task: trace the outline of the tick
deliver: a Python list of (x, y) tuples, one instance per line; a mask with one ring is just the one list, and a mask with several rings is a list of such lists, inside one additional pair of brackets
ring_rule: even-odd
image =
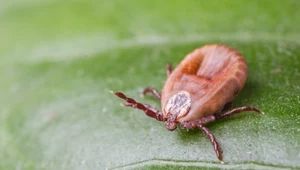
[(235, 114), (247, 111), (253, 111), (259, 113), (263, 113), (258, 109), (251, 106), (247, 106), (236, 108), (226, 112), (231, 105), (233, 100), (243, 87), (247, 78), (247, 65), (243, 56), (236, 50), (230, 47), (223, 45), (214, 44), (204, 46), (195, 50), (186, 56), (173, 71), (170, 64), (167, 65), (167, 79), (161, 93), (150, 87), (146, 88), (143, 92), (143, 95), (150, 94), (154, 95), (161, 103), (161, 111), (152, 107), (149, 105), (140, 103), (120, 92), (113, 93), (118, 97), (126, 101), (124, 106), (129, 107), (136, 108), (144, 111), (146, 115), (159, 121), (164, 122), (167, 129), (171, 131), (176, 130), (178, 123), (183, 128), (189, 129), (198, 128), (208, 137), (213, 146), (215, 152), (219, 161), (223, 164), (221, 151), (218, 143), (215, 137), (205, 126), (207, 124), (217, 120), (226, 118)]

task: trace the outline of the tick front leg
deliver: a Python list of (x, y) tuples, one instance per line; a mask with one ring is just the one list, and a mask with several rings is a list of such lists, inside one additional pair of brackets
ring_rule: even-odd
[(185, 122), (181, 123), (181, 126), (188, 129), (192, 129), (198, 127), (209, 139), (213, 146), (215, 152), (219, 161), (223, 164), (224, 162), (222, 160), (221, 149), (220, 151), (219, 145), (216, 139), (212, 133), (203, 125), (205, 124), (214, 121), (215, 121), (215, 116), (213, 115), (194, 121), (190, 122)]
[(159, 100), (161, 100), (161, 96), (159, 92), (155, 89), (150, 87), (146, 87), (148, 88), (145, 88), (142, 94), (144, 96), (149, 93), (153, 95)]
[(167, 67), (166, 71), (167, 69), (167, 77), (169, 77), (172, 71), (172, 67), (171, 63), (168, 63), (166, 67)]
[(123, 105), (125, 106), (139, 109), (145, 112), (146, 115), (155, 119), (159, 121), (164, 121), (162, 112), (152, 107), (151, 106), (136, 102), (134, 99), (130, 98), (129, 98), (124, 94), (120, 92), (116, 92), (112, 94), (114, 94), (120, 98), (126, 101), (127, 102)]
[(258, 109), (254, 107), (250, 106), (243, 106), (245, 107), (241, 107), (233, 109), (223, 114), (218, 115), (214, 115), (216, 116), (216, 119), (221, 119), (226, 118), (235, 114), (241, 113), (247, 111), (252, 111), (263, 114), (263, 112), (262, 112)]
[(216, 154), (219, 161), (223, 164), (225, 163), (222, 160), (222, 156), (221, 151), (219, 147), (219, 145), (215, 137), (205, 126), (199, 125), (198, 126), (203, 133), (208, 137), (214, 148), (214, 150)]
[[(145, 107), (147, 109), (154, 113), (158, 113), (158, 115), (162, 115), (162, 113), (160, 112), (161, 111), (147, 104), (143, 104)], [(134, 105), (136, 104), (128, 103), (124, 103), (124, 106), (127, 107), (138, 108)]]

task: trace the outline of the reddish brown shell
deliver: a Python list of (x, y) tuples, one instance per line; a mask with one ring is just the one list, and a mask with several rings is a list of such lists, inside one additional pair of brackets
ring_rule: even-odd
[(166, 106), (168, 101), (172, 96), (181, 92), (187, 92), (190, 96), (191, 104), (187, 114), (181, 114), (176, 120), (180, 122), (185, 121), (192, 121), (215, 113), (223, 109), (224, 105), (232, 101), (243, 87), (247, 78), (247, 65), (245, 59), (239, 52), (229, 46), (213, 44), (215, 45), (207, 45), (197, 49), (187, 55), (173, 71), (166, 81), (162, 91), (162, 101), (161, 99), (162, 110), (166, 119), (167, 117)]

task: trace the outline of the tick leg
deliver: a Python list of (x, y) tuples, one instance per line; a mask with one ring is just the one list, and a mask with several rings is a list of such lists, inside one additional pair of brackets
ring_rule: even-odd
[(198, 127), (210, 140), (214, 148), (214, 150), (216, 154), (219, 161), (223, 164), (224, 162), (222, 160), (221, 149), (220, 151), (219, 145), (215, 137), (214, 136), (204, 125), (211, 122), (215, 121), (216, 119), (215, 115), (212, 115), (205, 117), (195, 121), (187, 122), (183, 122), (182, 121), (181, 126), (185, 128), (190, 129)]
[(168, 63), (167, 66), (167, 70), (166, 68), (167, 72), (167, 77), (169, 77), (172, 71), (172, 67), (171, 63)]
[(219, 145), (215, 137), (206, 127), (202, 125), (198, 125), (198, 126), (201, 130), (210, 140), (210, 141), (212, 144), (214, 148), (214, 150), (216, 154), (219, 161), (223, 164), (225, 163), (222, 160), (221, 149), (220, 151)]
[(254, 107), (250, 106), (243, 106), (245, 107), (241, 107), (233, 109), (223, 114), (217, 115), (215, 115), (217, 119), (221, 119), (226, 118), (232, 115), (240, 113), (247, 111), (252, 111), (263, 114), (260, 110)]
[(146, 115), (155, 119), (159, 121), (164, 121), (162, 112), (152, 107), (151, 106), (136, 102), (134, 99), (130, 98), (129, 98), (124, 94), (120, 92), (115, 92), (114, 94), (120, 98), (126, 101), (125, 106), (130, 107), (136, 108), (145, 112)]
[(142, 94), (144, 96), (149, 93), (153, 95), (159, 100), (161, 100), (161, 96), (159, 92), (155, 89), (150, 87), (146, 87), (148, 88), (145, 88)]
[(224, 162), (222, 160), (221, 149), (220, 151), (219, 145), (216, 139), (212, 133), (203, 125), (205, 124), (214, 121), (216, 119), (214, 115), (209, 116), (195, 121), (189, 122), (183, 122), (182, 121), (181, 126), (185, 128), (190, 129), (198, 127), (210, 140), (214, 148), (214, 150), (216, 154), (219, 161), (223, 164)]
[[(146, 109), (150, 110), (155, 113), (161, 112), (157, 109), (155, 108), (154, 108), (151, 106), (147, 104), (143, 104), (146, 108)], [(125, 108), (126, 107), (130, 107), (135, 108), (137, 107), (133, 104), (131, 103), (124, 103)]]
[(182, 122), (181, 125), (183, 128), (191, 129), (195, 128), (200, 125), (204, 125), (214, 121), (216, 120), (216, 116), (215, 115), (211, 115), (197, 120), (196, 121), (184, 122)]

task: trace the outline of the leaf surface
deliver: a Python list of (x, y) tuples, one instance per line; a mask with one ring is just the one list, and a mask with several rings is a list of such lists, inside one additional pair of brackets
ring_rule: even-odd
[[(41, 1), (4, 1), (0, 9), (0, 80), (0, 169), (103, 169), (107, 168), (132, 169), (191, 169), (198, 167), (209, 169), (227, 168), (232, 169), (279, 169), (300, 168), (300, 70), (300, 23), (299, 2), (290, 0), (284, 1), (214, 1), (140, 1), (136, 0), (122, 1), (70, 1), (47, 0)], [(212, 43), (221, 43), (234, 47), (244, 55), (248, 63), (249, 76), (245, 87), (234, 101), (233, 107), (251, 105), (259, 108), (266, 114), (260, 115), (250, 112), (245, 113), (212, 123), (207, 126), (216, 137), (222, 147), (225, 166), (219, 163), (208, 139), (198, 130), (187, 131), (181, 128), (173, 132), (167, 131), (163, 124), (147, 117), (141, 111), (120, 107), (121, 100), (112, 95), (109, 91), (121, 91), (140, 102), (150, 104), (160, 109), (160, 104), (152, 97), (141, 98), (140, 94), (144, 88), (150, 86), (161, 90), (166, 78), (165, 65), (169, 62), (176, 66), (186, 54), (203, 45)]]

